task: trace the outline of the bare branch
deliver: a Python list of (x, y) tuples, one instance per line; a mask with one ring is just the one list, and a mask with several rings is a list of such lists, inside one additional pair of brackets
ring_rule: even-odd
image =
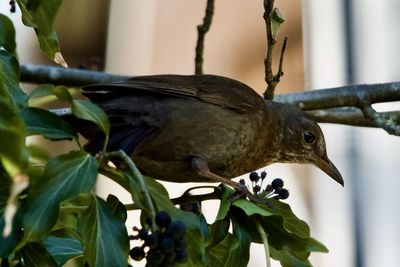
[[(280, 95), (275, 95), (274, 101), (295, 105), (309, 113), (312, 118), (319, 122), (344, 124), (358, 126), (379, 127), (384, 128), (382, 121), (393, 121), (395, 124), (400, 125), (400, 111), (377, 113), (387, 119), (380, 119), (377, 121), (369, 110), (364, 110), (364, 114), (361, 110), (366, 104), (383, 102), (400, 101), (400, 82), (393, 83), (362, 85), (356, 85), (327, 89), (314, 90), (305, 92)], [(60, 67), (30, 64), (21, 66), (21, 82), (42, 83), (48, 83), (57, 85), (78, 86), (124, 80), (130, 77), (110, 74), (101, 72), (75, 69), (67, 69)]]
[(287, 34), (284, 38), (281, 50), (279, 65), (278, 72), (275, 76), (276, 76), (276, 80), (279, 82), (280, 81), (280, 77), (283, 76), (283, 63), (284, 55), (286, 50), (288, 38)]
[(204, 39), (206, 33), (207, 33), (209, 29), (211, 24), (214, 11), (214, 0), (208, 0), (204, 18), (203, 19), (203, 24), (197, 26), (198, 33), (197, 46), (196, 44), (195, 69), (195, 74), (203, 74), (203, 61)]
[[(359, 108), (351, 107), (343, 107), (339, 108), (335, 108), (315, 110), (310, 110), (306, 111), (314, 120), (323, 123), (332, 123), (349, 125), (353, 126), (370, 127), (377, 127), (376, 123), (371, 118), (365, 117), (363, 112)], [(387, 116), (392, 118), (396, 123), (400, 124), (400, 111), (393, 111), (391, 112), (383, 112), (377, 113), (383, 116)]]
[(400, 82), (392, 82), (394, 83), (371, 84), (365, 84), (346, 86), (328, 89), (306, 91), (306, 92), (277, 95), (274, 99), (275, 101), (294, 105), (304, 110), (327, 109), (337, 107), (363, 107), (366, 101), (371, 104), (375, 103), (396, 101), (400, 101)]
[(58, 67), (59, 66), (53, 66), (34, 64), (24, 64), (20, 66), (21, 82), (32, 83), (37, 84), (41, 84), (45, 83), (57, 85), (76, 86), (81, 86), (91, 84), (119, 81), (129, 78), (129, 76), (115, 75), (107, 73), (102, 72), (78, 69)]

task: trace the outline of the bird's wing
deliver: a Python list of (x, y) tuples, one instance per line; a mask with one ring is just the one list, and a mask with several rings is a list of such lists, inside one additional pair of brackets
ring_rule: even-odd
[(189, 76), (181, 75), (154, 75), (152, 76), (142, 76), (134, 77), (125, 81), (115, 83), (87, 86), (82, 88), (82, 94), (89, 98), (93, 101), (99, 103), (115, 98), (127, 96), (142, 95), (154, 95), (193, 99), (216, 105), (242, 113), (253, 112), (260, 109), (264, 103), (262, 99), (253, 89), (242, 83), (229, 78), (213, 75), (193, 75)]

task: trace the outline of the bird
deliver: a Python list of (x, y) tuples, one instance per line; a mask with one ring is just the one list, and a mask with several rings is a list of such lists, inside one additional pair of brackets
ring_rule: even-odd
[[(110, 121), (109, 141), (107, 147), (108, 151), (122, 150), (128, 154), (143, 174), (161, 180), (180, 183), (189, 182), (220, 182), (231, 186), (238, 190), (243, 190), (243, 186), (231, 179), (275, 163), (302, 163), (315, 165), (340, 184), (344, 186), (344, 181), (339, 171), (327, 156), (326, 145), (322, 129), (305, 112), (291, 105), (264, 99), (250, 87), (243, 83), (230, 78), (211, 74), (191, 75), (163, 74), (159, 75), (136, 76), (124, 81), (86, 86), (81, 88), (82, 95), (103, 109)], [(69, 117), (68, 121), (88, 140), (84, 147), (88, 152), (95, 154), (101, 151), (105, 140), (103, 132), (93, 124)]]

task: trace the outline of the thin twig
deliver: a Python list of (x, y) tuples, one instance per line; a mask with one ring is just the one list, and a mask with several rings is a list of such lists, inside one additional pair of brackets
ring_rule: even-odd
[(275, 75), (278, 82), (280, 81), (280, 77), (283, 76), (284, 72), (283, 71), (283, 65), (284, 55), (286, 50), (288, 38), (287, 34), (284, 38), (281, 50), (280, 57), (279, 66), (277, 74)]
[[(283, 76), (283, 63), (285, 51), (287, 46), (288, 36), (284, 38), (281, 50), (278, 70), (276, 74), (273, 73), (272, 67), (273, 55), (273, 51), (277, 41), (277, 37), (276, 37), (279, 27), (275, 28), (271, 27), (274, 22), (274, 25), (279, 25), (284, 22), (279, 10), (274, 7), (274, 0), (264, 0), (264, 13), (263, 17), (265, 21), (266, 29), (267, 45), (266, 54), (264, 60), (265, 82), (267, 83), (267, 87), (264, 93), (264, 98), (269, 100), (273, 100), (276, 87), (280, 81), (281, 76)], [(272, 15), (274, 15), (274, 19), (272, 19)]]
[(270, 257), (269, 246), (267, 235), (265, 231), (259, 222), (257, 222), (256, 225), (258, 231), (263, 243), (264, 247), (266, 261), (266, 265), (267, 267), (271, 267)]
[[(153, 204), (150, 194), (144, 181), (144, 179), (142, 175), (136, 166), (131, 159), (123, 150), (118, 150), (120, 151), (110, 152), (105, 155), (108, 158), (118, 158), (122, 160), (128, 167), (133, 176), (138, 180), (139, 184), (139, 185), (147, 203), (147, 205), (150, 211), (152, 219), (154, 220), (156, 214), (154, 205)], [(153, 225), (155, 225), (154, 222)]]
[(196, 50), (195, 63), (195, 74), (203, 74), (203, 61), (204, 41), (205, 35), (208, 31), (210, 27), (211, 24), (214, 11), (214, 0), (208, 0), (205, 12), (205, 15), (203, 19), (203, 24), (197, 26), (198, 33), (198, 37), (195, 52)]

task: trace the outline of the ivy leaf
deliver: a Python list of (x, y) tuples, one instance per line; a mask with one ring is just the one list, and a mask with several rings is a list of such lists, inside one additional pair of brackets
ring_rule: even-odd
[(24, 172), (26, 168), (28, 160), (28, 153), (25, 145), (25, 141), (26, 131), (24, 123), (22, 119), (9, 104), (0, 95), (0, 155), (0, 159), (3, 165), (9, 174), (13, 176)]
[(233, 235), (229, 233), (227, 233), (227, 234), (223, 240), (213, 247), (207, 251), (207, 254), (209, 261), (207, 266), (213, 267), (217, 267), (226, 266), (227, 260), (230, 256), (233, 250), (239, 246), (239, 240)]
[(17, 109), (21, 109), (27, 105), (27, 96), (25, 92), (19, 87), (19, 74), (20, 76), (19, 64), (15, 57), (8, 52), (4, 50), (0, 49), (0, 98), (6, 103), (13, 104)]
[(97, 176), (98, 164), (94, 158), (85, 152), (81, 151), (75, 151), (65, 154), (52, 159), (47, 164), (44, 173), (38, 180), (31, 181), (31, 186), (28, 197), (28, 204), (24, 219), (25, 241), (31, 241), (40, 240), (43, 236), (49, 232), (56, 222), (59, 211), (59, 206), (62, 201), (73, 197), (81, 193), (88, 192), (92, 189), (96, 181)]
[(6, 16), (2, 14), (0, 14), (0, 47), (4, 48), (6, 50), (11, 54), (15, 56), (16, 56), (16, 49), (15, 34), (15, 30), (12, 21)]
[(22, 14), (22, 21), (26, 26), (34, 28), (36, 34), (38, 39), (41, 50), (51, 59), (62, 66), (67, 67), (66, 63), (62, 57), (60, 50), (57, 34), (53, 29), (53, 23), (57, 12), (62, 0), (38, 0), (32, 1), (20, 0), (16, 0), (21, 10)]
[(127, 211), (123, 203), (119, 201), (119, 199), (115, 196), (111, 194), (110, 193), (107, 197), (106, 203), (108, 207), (111, 211), (114, 216), (124, 222), (126, 221), (127, 217)]
[(64, 121), (58, 116), (44, 109), (36, 108), (28, 107), (30, 108), (25, 108), (21, 114), (25, 122), (28, 131), (28, 135), (41, 134), (44, 138), (52, 140), (70, 140), (78, 137), (76, 132), (69, 124)]
[(50, 236), (41, 241), (44, 247), (53, 258), (56, 262), (58, 266), (62, 266), (69, 260), (76, 257), (83, 255), (83, 249), (80, 241), (74, 238), (68, 237), (62, 237)]
[(230, 248), (231, 252), (229, 256), (226, 260), (226, 266), (247, 266), (249, 259), (249, 253), (251, 241), (251, 236), (247, 228), (243, 226), (242, 222), (239, 217), (237, 217), (233, 214), (232, 218), (233, 231), (233, 235), (237, 238), (238, 242), (236, 243), (232, 243)]
[(77, 100), (73, 100), (72, 107), (72, 111), (76, 117), (80, 118), (81, 119), (90, 121), (96, 124), (103, 132), (106, 136), (106, 140), (108, 137), (110, 129), (110, 123), (107, 116), (101, 108), (94, 104), (86, 100), (82, 100), (78, 99)]
[(115, 217), (108, 208), (106, 203), (101, 199), (94, 195), (90, 195), (91, 200), (88, 208), (84, 214), (79, 219), (79, 228), (84, 247), (84, 260), (91, 266), (127, 266), (127, 263), (129, 251), (129, 243), (127, 231), (123, 221)]
[(21, 250), (21, 252), (24, 262), (26, 266), (39, 267), (56, 267), (58, 266), (54, 259), (52, 257), (43, 246), (39, 243), (34, 242), (36, 243), (29, 243), (24, 246)]
[(7, 202), (11, 194), (10, 190), (11, 190), (12, 179), (0, 163), (0, 258), (6, 257), (11, 254), (14, 249), (17, 245), (22, 236), (21, 231), (21, 220), (20, 212), (17, 212), (13, 219), (13, 225), (12, 231), (9, 236), (6, 237), (2, 235), (5, 225), (5, 218), (4, 218), (6, 206), (7, 206)]

